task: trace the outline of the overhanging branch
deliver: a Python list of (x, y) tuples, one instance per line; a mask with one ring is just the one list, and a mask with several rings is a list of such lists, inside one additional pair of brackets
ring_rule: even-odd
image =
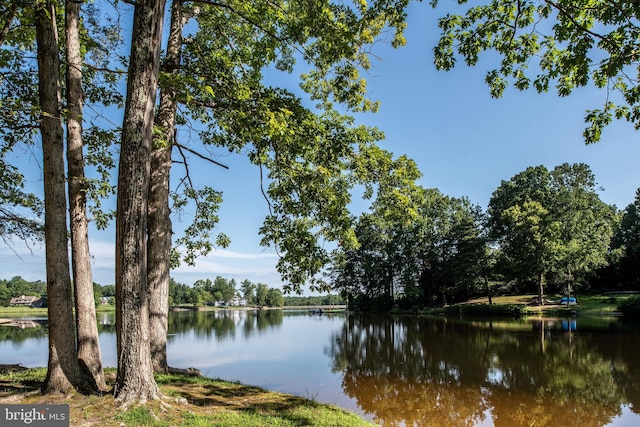
[(186, 151), (204, 160), (214, 164), (221, 167), (225, 169), (229, 169), (229, 167), (206, 156), (198, 152), (183, 145), (176, 143), (173, 145), (177, 146), (182, 156), (185, 163), (186, 165), (186, 157), (182, 151)]

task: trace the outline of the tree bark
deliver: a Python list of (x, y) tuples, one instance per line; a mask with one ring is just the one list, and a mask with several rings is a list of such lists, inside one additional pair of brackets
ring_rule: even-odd
[(18, 9), (18, 3), (13, 3), (9, 12), (4, 18), (4, 25), (2, 26), (2, 30), (0, 30), (0, 47), (3, 45), (9, 32), (17, 11)]
[[(149, 197), (148, 240), (148, 270), (150, 297), (149, 302), (151, 356), (153, 369), (157, 373), (169, 373), (167, 360), (166, 347), (169, 301), (170, 262), (172, 239), (172, 228), (169, 204), (169, 193), (172, 145), (174, 141), (177, 104), (175, 88), (169, 86), (161, 88), (160, 103), (155, 125), (161, 132), (161, 138), (155, 139), (151, 154), (151, 169)], [(176, 73), (180, 63), (183, 23), (182, 14), (182, 2), (174, 1), (172, 5), (170, 30), (165, 60), (163, 66), (164, 71), (168, 73)]]
[(538, 295), (539, 303), (540, 305), (544, 305), (544, 275), (543, 273), (539, 273), (538, 280)]
[(79, 19), (80, 11), (80, 3), (75, 0), (67, 0), (65, 5), (66, 17), (67, 93), (67, 151), (69, 203), (73, 280), (75, 295), (76, 321), (78, 357), (81, 367), (85, 367), (97, 389), (107, 389), (102, 366), (95, 309), (95, 304), (88, 237), (88, 227), (86, 203), (86, 183), (84, 173), (82, 126), (83, 95), (82, 86), (82, 59), (80, 51)]
[(484, 282), (485, 290), (488, 300), (488, 302), (491, 306), (492, 302), (492, 294), (490, 285), (487, 276), (488, 275), (487, 270), (483, 268), (482, 270), (482, 274)]
[(60, 106), (61, 93), (60, 86), (60, 62), (58, 54), (58, 39), (55, 4), (50, 1), (36, 2), (34, 13), (35, 17), (39, 86), (39, 99), (41, 111), (40, 128), (42, 136), (45, 212), (45, 250), (48, 308), (49, 350), (47, 375), (42, 386), (43, 393), (67, 392), (75, 387), (83, 388), (82, 377), (78, 362), (75, 336), (74, 319), (71, 302), (72, 297), (67, 244), (67, 233), (63, 130), (61, 121)]
[(160, 392), (154, 379), (150, 352), (149, 297), (147, 270), (147, 242), (148, 198), (150, 178), (150, 157), (154, 118), (163, 19), (165, 0), (137, 0), (135, 4), (128, 82), (119, 164), (116, 227), (116, 318), (118, 369), (114, 391), (116, 399), (125, 406), (135, 401), (144, 401), (157, 398)]

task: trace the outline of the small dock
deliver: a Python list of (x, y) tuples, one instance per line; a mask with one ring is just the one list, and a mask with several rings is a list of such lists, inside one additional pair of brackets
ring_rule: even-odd
[(32, 320), (14, 319), (0, 319), (0, 326), (16, 327), (21, 329), (34, 328), (40, 327), (40, 324)]

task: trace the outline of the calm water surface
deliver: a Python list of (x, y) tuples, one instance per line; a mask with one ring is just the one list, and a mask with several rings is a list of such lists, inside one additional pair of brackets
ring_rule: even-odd
[[(311, 315), (305, 311), (228, 311), (171, 313), (169, 328), (168, 355), (171, 366), (199, 368), (206, 376), (223, 378), (334, 403), (384, 426), (640, 426), (640, 327), (636, 324), (626, 324), (617, 319), (531, 320), (517, 322), (497, 321), (461, 321), (453, 319), (379, 316)], [(21, 363), (27, 366), (47, 366), (46, 320), (37, 318), (39, 327), (23, 329), (0, 327), (0, 363)], [(100, 338), (105, 366), (116, 366), (114, 315), (99, 314)]]

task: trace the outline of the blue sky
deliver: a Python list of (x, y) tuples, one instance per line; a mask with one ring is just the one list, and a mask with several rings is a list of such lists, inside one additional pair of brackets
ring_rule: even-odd
[[(420, 184), (426, 188), (435, 187), (445, 194), (458, 197), (465, 196), (485, 209), (493, 191), (504, 181), (530, 166), (541, 165), (552, 168), (565, 162), (588, 164), (602, 188), (601, 199), (622, 208), (633, 201), (636, 189), (640, 186), (640, 169), (636, 166), (640, 155), (639, 134), (626, 122), (617, 122), (605, 129), (601, 142), (587, 146), (582, 139), (584, 110), (598, 108), (605, 100), (605, 93), (593, 88), (578, 89), (568, 98), (559, 98), (555, 93), (539, 94), (533, 91), (521, 92), (509, 87), (501, 99), (492, 99), (484, 80), (485, 71), (497, 63), (488, 55), (482, 56), (478, 66), (470, 69), (461, 63), (452, 72), (439, 72), (434, 69), (432, 49), (437, 39), (436, 17), (445, 13), (444, 6), (434, 11), (424, 3), (410, 6), (406, 47), (395, 50), (383, 44), (377, 45), (375, 51), (380, 59), (373, 62), (367, 78), (370, 95), (382, 103), (377, 114), (358, 115), (358, 122), (377, 126), (385, 132), (386, 140), (380, 145), (397, 155), (405, 154), (415, 160), (423, 174)], [(213, 168), (194, 159), (198, 176), (224, 192), (224, 202), (220, 212), (220, 227), (232, 240), (228, 249), (218, 249), (192, 267), (181, 267), (173, 272), (173, 278), (190, 285), (197, 279), (221, 276), (279, 286), (279, 278), (274, 268), (277, 258), (275, 250), (259, 246), (258, 229), (268, 209), (260, 191), (258, 170), (239, 155), (227, 154), (216, 158), (231, 169)], [(31, 253), (16, 241), (14, 248), (20, 259), (6, 246), (0, 246), (1, 279), (20, 275), (29, 280), (44, 279), (44, 247), (34, 246)], [(94, 281), (111, 285), (114, 281), (113, 227), (105, 231), (91, 233), (91, 251), (94, 258)], [(279, 76), (278, 84), (297, 92), (297, 76)], [(33, 190), (41, 193), (42, 183), (37, 172), (30, 182)], [(25, 156), (21, 161), (28, 167), (37, 170), (36, 160)]]

